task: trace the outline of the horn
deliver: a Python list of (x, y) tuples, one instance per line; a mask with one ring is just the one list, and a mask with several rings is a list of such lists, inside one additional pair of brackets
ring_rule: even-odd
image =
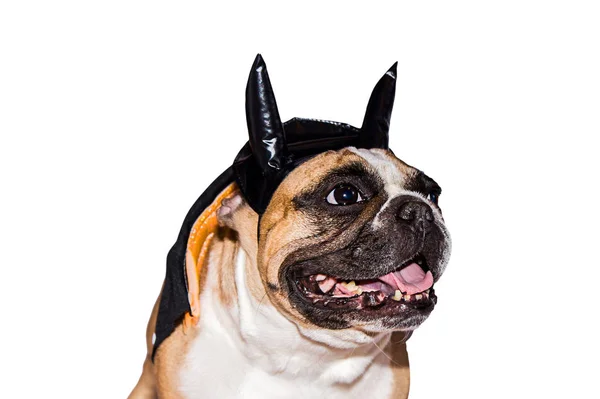
[(283, 126), (280, 119), (275, 99), (265, 63), (262, 56), (258, 53), (251, 69), (246, 89), (246, 116), (249, 134), (249, 142), (254, 156), (265, 176), (280, 169), (283, 165), (286, 148)]
[(368, 104), (360, 134), (360, 146), (363, 148), (379, 148), (388, 149), (390, 120), (395, 96), (396, 79), (397, 71), (397, 61), (392, 66), (379, 81), (373, 90)]

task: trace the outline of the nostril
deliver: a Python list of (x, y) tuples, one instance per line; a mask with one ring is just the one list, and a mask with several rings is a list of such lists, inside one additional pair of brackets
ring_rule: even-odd
[(428, 221), (433, 221), (434, 219), (433, 214), (430, 209), (426, 210), (425, 215), (425, 219)]
[(404, 220), (408, 221), (413, 220), (415, 216), (413, 208), (409, 205), (411, 204), (405, 204), (405, 206), (402, 206), (399, 213), (399, 217)]

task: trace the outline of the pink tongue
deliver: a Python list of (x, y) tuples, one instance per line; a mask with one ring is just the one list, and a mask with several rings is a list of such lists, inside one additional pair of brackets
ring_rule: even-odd
[(433, 286), (433, 277), (431, 272), (429, 270), (426, 274), (417, 263), (413, 263), (399, 271), (393, 272), (379, 278), (382, 281), (390, 285), (395, 289), (399, 289), (402, 293), (411, 295), (425, 291)]

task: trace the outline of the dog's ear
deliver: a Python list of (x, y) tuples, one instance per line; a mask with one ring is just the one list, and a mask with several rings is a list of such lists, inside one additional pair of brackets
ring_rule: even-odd
[(249, 205), (243, 197), (239, 190), (237, 193), (223, 200), (220, 207), (217, 211), (217, 219), (219, 224), (236, 232), (241, 245), (248, 254), (252, 254), (252, 258), (256, 258), (257, 246), (257, 237), (258, 215)]
[(188, 300), (190, 307), (190, 312), (186, 314), (184, 321), (185, 325), (192, 323), (197, 323), (200, 309), (199, 303), (200, 287), (200, 277), (202, 269), (207, 259), (208, 250), (211, 242), (219, 226), (218, 214), (223, 202), (230, 198), (240, 197), (236, 183), (229, 184), (200, 215), (193, 224), (187, 243), (185, 262), (185, 273), (187, 284), (188, 296)]
[(237, 193), (237, 194), (227, 198), (222, 201), (220, 206), (217, 211), (217, 219), (220, 225), (228, 227), (235, 230), (235, 225), (234, 216), (235, 212), (243, 206), (245, 202), (240, 192)]
[(369, 101), (361, 129), (360, 138), (360, 148), (377, 148), (388, 149), (389, 145), (389, 132), (390, 122), (395, 95), (397, 68), (397, 61), (379, 81), (373, 90)]
[(249, 142), (254, 156), (264, 175), (269, 176), (282, 168), (286, 151), (285, 137), (277, 106), (265, 63), (262, 56), (258, 54), (251, 69), (246, 89), (246, 116), (249, 134)]

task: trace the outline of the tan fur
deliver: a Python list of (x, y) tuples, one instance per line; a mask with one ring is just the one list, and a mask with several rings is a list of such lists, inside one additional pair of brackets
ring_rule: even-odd
[(153, 345), (152, 340), (154, 333), (158, 311), (162, 291), (162, 287), (160, 293), (153, 307), (146, 331), (146, 340), (147, 354), (144, 361), (142, 374), (138, 382), (129, 396), (128, 399), (156, 399), (156, 391), (155, 372), (151, 357)]
[(152, 361), (152, 357), (153, 345), (152, 340), (154, 333), (160, 300), (160, 295), (155, 304), (147, 327), (146, 336), (147, 354), (144, 362), (142, 374), (137, 384), (127, 399), (150, 399), (165, 398), (182, 399), (177, 390), (178, 374), (183, 362), (189, 344), (196, 335), (195, 330), (188, 329), (185, 333), (182, 325), (179, 325), (169, 337), (162, 343), (155, 356), (154, 363)]
[(196, 336), (198, 330), (192, 329), (188, 329), (184, 332), (183, 325), (180, 324), (173, 332), (159, 347), (155, 356), (154, 364), (156, 376), (158, 398), (184, 399), (178, 392), (179, 378), (181, 368), (184, 364), (185, 358), (191, 343)]
[(408, 398), (410, 383), (410, 373), (408, 357), (403, 332), (394, 332), (388, 345), (387, 350), (392, 360), (390, 365), (392, 369), (394, 378), (394, 383), (392, 393), (389, 399), (404, 399)]
[(220, 258), (222, 267), (218, 268), (218, 280), (213, 292), (219, 299), (222, 304), (229, 308), (233, 304), (235, 297), (235, 281), (234, 277), (235, 255), (237, 253), (239, 246), (236, 233), (230, 229), (219, 229), (218, 236), (215, 238), (211, 248), (211, 257), (216, 257)]

